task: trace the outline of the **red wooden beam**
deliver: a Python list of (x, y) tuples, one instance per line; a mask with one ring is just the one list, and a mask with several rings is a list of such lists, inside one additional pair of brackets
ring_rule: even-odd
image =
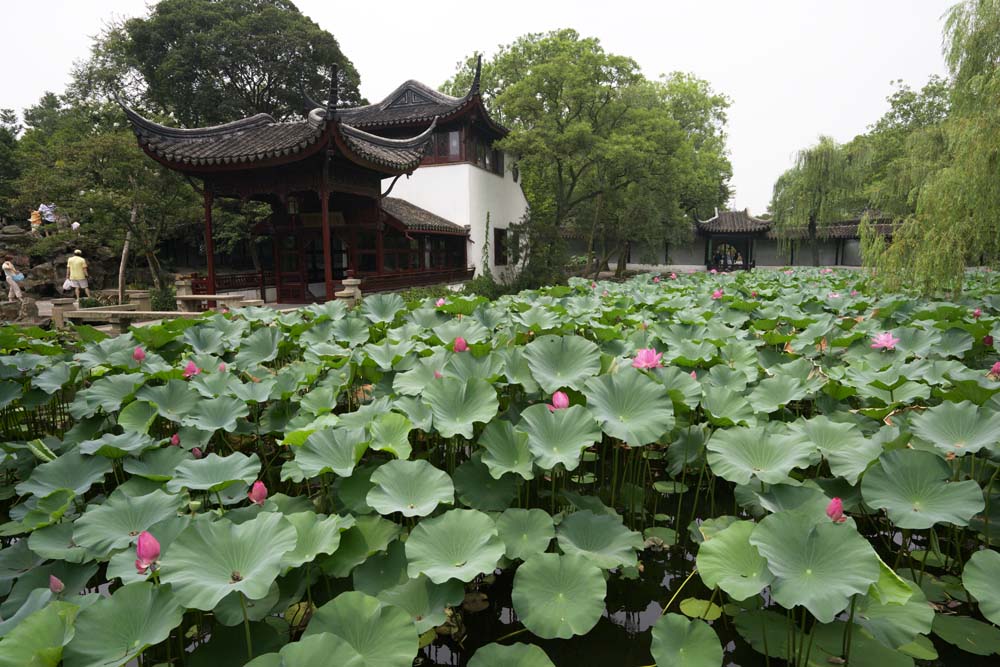
[(214, 244), (212, 230), (212, 216), (213, 192), (209, 189), (205, 187), (204, 194), (205, 238), (206, 248), (207, 270), (208, 288), (210, 294), (216, 294), (216, 279), (214, 261)]

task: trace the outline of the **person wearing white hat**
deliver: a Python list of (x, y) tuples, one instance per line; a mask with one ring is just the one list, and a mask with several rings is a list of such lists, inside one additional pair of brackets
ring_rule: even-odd
[(88, 269), (86, 260), (84, 259), (80, 250), (76, 248), (73, 255), (68, 258), (67, 263), (67, 283), (70, 287), (74, 288), (77, 301), (80, 299), (80, 290), (83, 289), (87, 297), (91, 297), (88, 284)]

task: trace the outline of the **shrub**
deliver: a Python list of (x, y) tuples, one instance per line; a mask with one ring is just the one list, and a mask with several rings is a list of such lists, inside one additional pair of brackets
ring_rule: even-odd
[(151, 308), (155, 311), (172, 311), (176, 310), (176, 293), (174, 287), (166, 284), (164, 287), (158, 290), (154, 289), (150, 290), (150, 296)]

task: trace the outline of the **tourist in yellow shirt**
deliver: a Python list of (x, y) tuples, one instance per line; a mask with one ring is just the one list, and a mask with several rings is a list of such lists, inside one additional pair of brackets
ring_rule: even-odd
[(70, 286), (75, 289), (76, 298), (79, 302), (81, 287), (85, 292), (87, 297), (91, 296), (88, 285), (87, 277), (88, 273), (86, 260), (82, 256), (82, 252), (78, 249), (74, 251), (74, 255), (68, 258), (67, 263), (67, 280)]

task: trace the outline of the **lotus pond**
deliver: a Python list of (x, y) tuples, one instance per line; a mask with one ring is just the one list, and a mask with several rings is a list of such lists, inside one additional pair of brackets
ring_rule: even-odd
[(254, 308), (141, 328), (112, 339), (85, 327), (68, 336), (35, 329), (0, 328), (0, 428), (3, 432), (0, 540), (0, 666), (243, 665), (258, 667), (465, 665), (472, 667), (802, 665), (994, 665), (1000, 648), (1000, 483), (1000, 366), (993, 336), (1000, 335), (1000, 286), (989, 272), (970, 274), (962, 298), (945, 303), (874, 291), (859, 272), (799, 270), (728, 275), (640, 276), (622, 284), (581, 281), (490, 302), (472, 297), (405, 303), (399, 295), (370, 295), (357, 310), (335, 302), (286, 313)]

